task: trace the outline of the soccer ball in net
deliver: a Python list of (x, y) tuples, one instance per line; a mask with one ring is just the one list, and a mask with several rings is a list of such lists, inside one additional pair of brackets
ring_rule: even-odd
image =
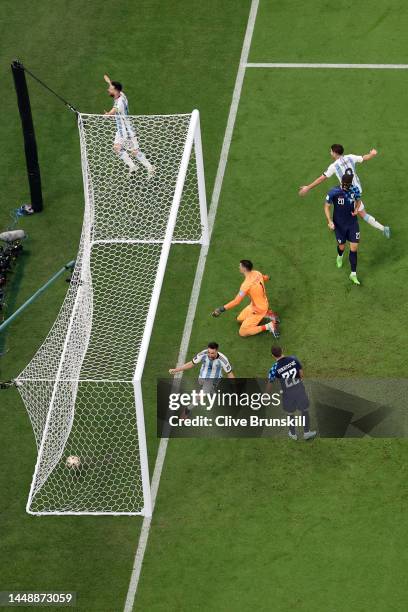
[(66, 466), (70, 469), (79, 469), (81, 465), (81, 462), (79, 457), (74, 455), (70, 455), (72, 456), (68, 456), (66, 462)]

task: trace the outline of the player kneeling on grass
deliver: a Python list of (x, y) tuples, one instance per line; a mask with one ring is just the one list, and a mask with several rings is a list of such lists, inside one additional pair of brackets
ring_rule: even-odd
[[(359, 208), (361, 203), (359, 190), (352, 185), (353, 179), (353, 173), (349, 168), (342, 178), (341, 187), (337, 187), (329, 191), (326, 198), (325, 207), (325, 214), (329, 229), (335, 232), (337, 243), (337, 251), (338, 253), (336, 262), (338, 269), (342, 267), (346, 241), (350, 242), (350, 248), (349, 259), (351, 270), (349, 278), (355, 285), (360, 285), (356, 272), (357, 266), (357, 255), (358, 245), (360, 238), (360, 231), (357, 216)], [(330, 214), (330, 208), (332, 205), (334, 209), (332, 222)]]
[[(254, 270), (252, 262), (248, 260), (240, 260), (239, 271), (243, 274), (245, 278), (236, 297), (228, 303), (222, 306), (217, 308), (211, 313), (213, 317), (217, 317), (227, 310), (231, 309), (241, 303), (245, 296), (249, 297), (251, 301), (250, 305), (243, 309), (236, 319), (240, 324), (239, 335), (243, 337), (255, 335), (265, 331), (271, 332), (275, 337), (279, 337), (279, 333), (278, 324), (279, 320), (278, 315), (269, 309), (269, 305), (265, 287), (265, 281), (269, 280), (269, 276), (265, 275), (258, 271)], [(269, 320), (268, 324), (260, 324), (263, 319)]]
[(106, 74), (103, 79), (109, 84), (108, 93), (114, 100), (113, 106), (111, 110), (104, 113), (106, 115), (115, 115), (117, 131), (115, 137), (113, 148), (120, 158), (129, 168), (129, 175), (132, 175), (138, 169), (126, 149), (128, 148), (135, 157), (137, 161), (147, 169), (148, 179), (153, 177), (155, 173), (155, 168), (149, 161), (139, 147), (137, 137), (128, 117), (129, 113), (127, 97), (122, 90), (122, 84), (117, 81), (112, 81)]
[[(307, 440), (315, 438), (318, 432), (310, 430), (309, 401), (303, 382), (304, 374), (302, 366), (298, 359), (294, 356), (285, 356), (281, 347), (273, 346), (271, 352), (276, 361), (268, 373), (268, 385), (267, 389), (270, 393), (272, 383), (276, 380), (280, 381), (282, 392), (283, 409), (290, 415), (292, 415), (299, 410), (303, 419), (304, 439)], [(288, 435), (290, 439), (297, 440), (298, 438), (295, 425), (290, 425)]]

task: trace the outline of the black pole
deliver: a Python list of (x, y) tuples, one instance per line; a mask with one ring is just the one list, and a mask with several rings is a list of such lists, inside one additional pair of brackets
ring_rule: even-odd
[(40, 212), (43, 208), (43, 203), (40, 172), (34, 128), (32, 117), (30, 101), (26, 80), (24, 68), (19, 60), (14, 60), (11, 65), (17, 98), (18, 105), (22, 126), (24, 141), (26, 164), (30, 190), (31, 204), (34, 212)]

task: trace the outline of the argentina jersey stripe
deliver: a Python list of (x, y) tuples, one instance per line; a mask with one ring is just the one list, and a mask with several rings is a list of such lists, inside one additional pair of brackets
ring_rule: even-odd
[(204, 379), (217, 379), (222, 377), (222, 372), (231, 373), (232, 368), (225, 354), (219, 353), (215, 359), (210, 359), (208, 355), (208, 350), (205, 349), (193, 357), (192, 362), (195, 364), (201, 364), (199, 378)]
[(122, 92), (120, 96), (115, 103), (116, 113), (116, 124), (118, 133), (121, 138), (133, 138), (135, 134), (129, 119), (127, 119), (129, 112), (129, 107), (127, 98)]
[(362, 188), (360, 180), (358, 176), (355, 171), (355, 165), (354, 161), (348, 156), (343, 156), (345, 157), (339, 158), (335, 164), (336, 175), (340, 183), (343, 175), (349, 167), (353, 172), (353, 185), (358, 188), (360, 192), (362, 192)]

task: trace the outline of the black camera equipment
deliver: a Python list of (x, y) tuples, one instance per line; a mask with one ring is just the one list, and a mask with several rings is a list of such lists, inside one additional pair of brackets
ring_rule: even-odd
[[(0, 246), (0, 311), (4, 310), (5, 302), (5, 289), (8, 278), (18, 257), (21, 253), (23, 249), (22, 241), (25, 236), (24, 232), (7, 232), (4, 234), (0, 234), (0, 239), (7, 240), (5, 246)], [(5, 238), (4, 239), (5, 234), (10, 234)]]

